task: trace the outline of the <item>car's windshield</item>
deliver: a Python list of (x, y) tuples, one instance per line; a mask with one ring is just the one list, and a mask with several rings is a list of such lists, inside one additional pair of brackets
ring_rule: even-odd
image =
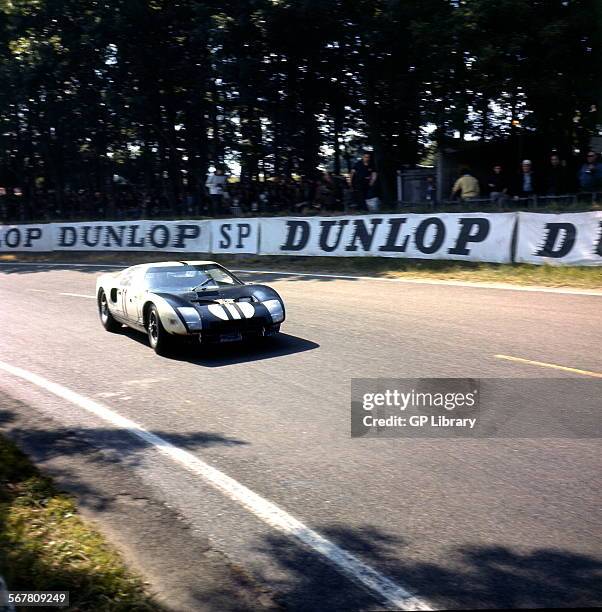
[(196, 288), (201, 289), (238, 285), (243, 284), (223, 268), (217, 265), (207, 264), (209, 265), (169, 266), (150, 268), (145, 274), (145, 288), (154, 291), (190, 291)]

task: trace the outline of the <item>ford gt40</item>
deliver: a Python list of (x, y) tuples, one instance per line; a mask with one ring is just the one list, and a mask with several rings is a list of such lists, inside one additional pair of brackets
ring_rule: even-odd
[(246, 283), (218, 263), (207, 261), (173, 261), (135, 265), (120, 272), (103, 274), (98, 278), (96, 290), (98, 310), (102, 325), (108, 331), (117, 331), (124, 325), (147, 334), (150, 345), (160, 355), (170, 349), (178, 338), (191, 337), (198, 339), (202, 344), (233, 342), (253, 337), (269, 336), (277, 333), (286, 316), (283, 300), (275, 290), (262, 284)]

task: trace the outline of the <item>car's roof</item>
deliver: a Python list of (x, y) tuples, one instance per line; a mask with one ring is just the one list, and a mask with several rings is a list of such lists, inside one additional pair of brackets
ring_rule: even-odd
[(213, 264), (218, 265), (217, 262), (212, 261), (208, 260), (193, 260), (189, 261), (183, 261), (184, 264), (191, 265), (196, 265)]
[(135, 266), (131, 266), (136, 268), (167, 267), (171, 267), (181, 265), (183, 266), (188, 265), (219, 265), (215, 263), (217, 262), (206, 260), (178, 260), (174, 261), (164, 261), (149, 263), (142, 264)]

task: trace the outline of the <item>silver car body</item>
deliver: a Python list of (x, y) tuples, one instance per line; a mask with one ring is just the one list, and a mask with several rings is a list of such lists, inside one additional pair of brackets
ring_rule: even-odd
[[(145, 275), (150, 268), (186, 266), (217, 266), (235, 278), (233, 274), (214, 261), (170, 261), (140, 264), (127, 268), (120, 272), (102, 274), (96, 281), (96, 294), (100, 302), (101, 290), (106, 294), (109, 313), (117, 321), (140, 331), (147, 331), (145, 318), (150, 304), (154, 304), (159, 314), (164, 329), (171, 335), (179, 336), (202, 335), (203, 331), (209, 333), (211, 327), (222, 331), (229, 326), (234, 329), (246, 325), (245, 330), (254, 324), (260, 335), (269, 335), (279, 330), (280, 323), (284, 320), (284, 306), (280, 297), (274, 290), (266, 286), (243, 283), (235, 289), (224, 290), (224, 293), (238, 290), (251, 296), (250, 298), (224, 299), (219, 289), (206, 299), (199, 294), (202, 299), (192, 299), (197, 296), (192, 292), (192, 298), (175, 294), (160, 294), (149, 290), (145, 282)], [(191, 303), (185, 303), (185, 299), (190, 299)], [(243, 299), (253, 303), (242, 303)]]

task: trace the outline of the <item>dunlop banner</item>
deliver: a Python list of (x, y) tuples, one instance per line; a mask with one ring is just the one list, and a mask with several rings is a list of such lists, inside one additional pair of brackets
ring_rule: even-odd
[(511, 245), (516, 213), (481, 214), (477, 213), (443, 213), (435, 215), (410, 214), (301, 218), (268, 218), (261, 221), (260, 254), (331, 256), (369, 256), (476, 261), (505, 263), (511, 261)]
[(188, 253), (288, 255), (347, 257), (355, 256), (453, 260), (504, 263), (514, 261), (539, 264), (576, 265), (600, 265), (602, 261), (602, 211), (556, 214), (524, 213), (464, 213), (353, 215), (321, 217), (234, 218), (228, 219), (166, 221), (154, 220), (8, 225), (0, 226), (0, 252), (93, 251), (140, 251)]

